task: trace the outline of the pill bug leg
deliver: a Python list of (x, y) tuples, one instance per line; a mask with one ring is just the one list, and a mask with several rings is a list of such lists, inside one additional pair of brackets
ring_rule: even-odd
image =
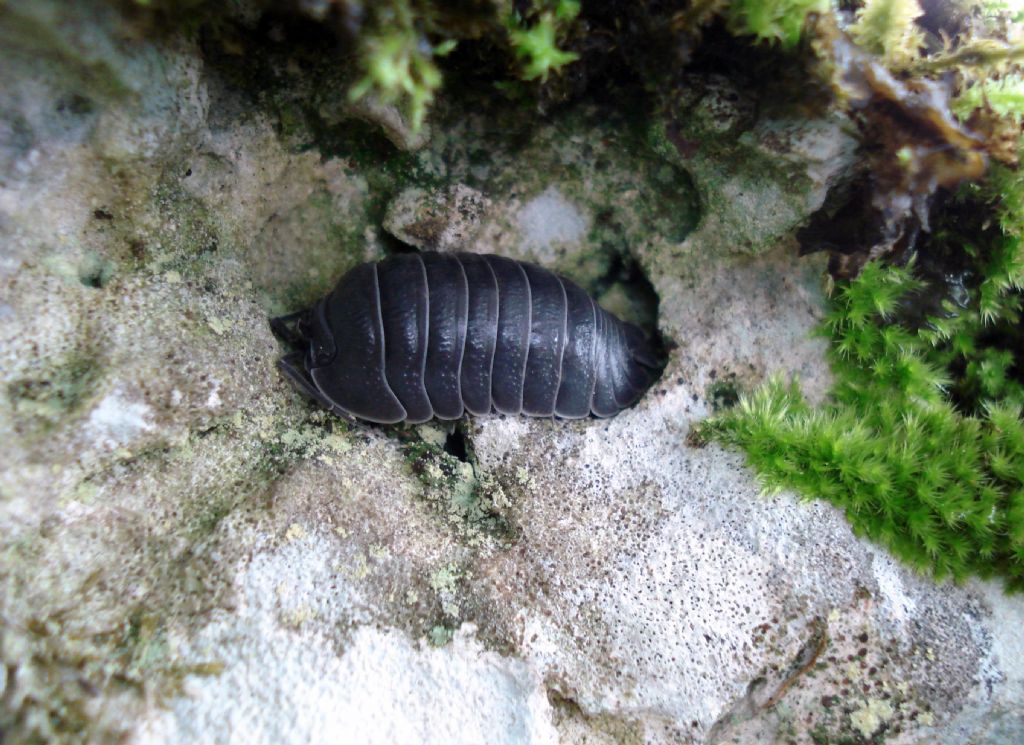
[(303, 394), (314, 400), (328, 410), (350, 422), (354, 422), (353, 417), (343, 410), (336, 406), (319, 390), (308, 372), (305, 360), (305, 353), (296, 351), (283, 356), (278, 360), (277, 367), (294, 386)]
[(311, 310), (308, 309), (269, 319), (269, 324), (274, 335), (293, 350), (281, 357), (276, 364), (280, 372), (303, 394), (317, 402), (328, 410), (350, 421), (354, 421), (350, 415), (333, 404), (318, 388), (309, 373), (310, 323)]

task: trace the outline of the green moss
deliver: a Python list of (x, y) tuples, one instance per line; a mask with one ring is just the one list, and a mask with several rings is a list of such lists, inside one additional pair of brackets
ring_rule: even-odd
[[(830, 341), (829, 357), (835, 382), (825, 405), (809, 406), (797, 386), (774, 379), (696, 433), (694, 443), (712, 436), (742, 448), (767, 489), (791, 488), (808, 498), (825, 498), (843, 509), (856, 532), (878, 541), (914, 567), (939, 577), (1001, 576), (1009, 590), (1024, 590), (1024, 338), (1020, 325), (1024, 279), (1024, 181), (1016, 171), (997, 165), (985, 185), (964, 187), (933, 219), (938, 223), (919, 246), (919, 263), (901, 267), (869, 264), (858, 279), (838, 284), (822, 332)], [(954, 68), (961, 85), (953, 106), (959, 116), (1000, 134), (985, 143), (994, 160), (1015, 164), (1023, 99), (1020, 76), (1005, 71), (1021, 50), (993, 39), (960, 39), (954, 49), (921, 58), (922, 36), (915, 23), (922, 11), (916, 0), (870, 0), (861, 7), (849, 32), (864, 49), (881, 57), (887, 66), (926, 74)]]
[[(974, 259), (973, 269), (983, 277), (960, 306), (946, 300), (936, 312), (911, 323), (905, 309), (919, 305), (936, 290), (914, 276), (911, 269), (869, 264), (858, 279), (838, 285), (822, 331), (830, 340), (830, 361), (836, 381), (827, 404), (813, 408), (803, 398), (798, 387), (773, 380), (706, 427), (704, 434), (741, 447), (767, 489), (791, 488), (808, 498), (824, 498), (843, 508), (855, 531), (878, 541), (914, 567), (939, 577), (1002, 576), (1009, 590), (1024, 590), (1024, 393), (1019, 324), (1024, 267), (1019, 213), (1003, 216), (1002, 229), (973, 235), (985, 243), (970, 245), (957, 229), (938, 230), (931, 250), (955, 241)], [(973, 201), (966, 208), (984, 211)]]
[(733, 0), (723, 9), (728, 27), (732, 33), (739, 35), (751, 35), (762, 41), (778, 43), (784, 48), (794, 48), (800, 41), (806, 17), (811, 12), (822, 13), (829, 11), (829, 3), (825, 0)]
[(1019, 123), (1024, 115), (1024, 75), (1014, 74), (998, 80), (982, 80), (964, 90), (953, 103), (954, 112), (965, 121), (972, 112), (987, 105), (998, 115), (1008, 117)]
[(554, 8), (540, 13), (534, 23), (528, 24), (517, 16), (513, 16), (508, 22), (511, 47), (521, 66), (520, 75), (524, 80), (537, 80), (546, 81), (550, 73), (556, 71), (565, 65), (578, 60), (580, 56), (574, 52), (562, 50), (558, 47), (557, 38), (579, 13), (580, 5), (578, 0), (558, 0)]
[(1017, 23), (1024, 22), (1024, 10), (1016, 0), (982, 0), (978, 4), (978, 8), (981, 13), (990, 16), (996, 16), (1003, 13), (1007, 14), (1012, 21)]
[[(614, 48), (631, 60), (645, 58), (661, 31), (651, 31), (651, 39), (639, 40), (618, 21), (610, 31), (608, 11), (598, 6), (589, 7), (576, 0), (532, 0), (527, 4), (497, 3), (476, 8), (427, 0), (386, 0), (366, 6), (359, 34), (359, 77), (348, 93), (353, 101), (372, 93), (385, 102), (402, 105), (414, 131), (418, 130), (445, 81), (439, 59), (449, 54), (462, 39), (471, 45), (482, 39), (485, 43), (477, 52), (477, 64), (490, 69), (491, 83), (511, 96), (524, 97), (531, 92), (559, 99), (565, 94), (556, 92), (557, 83), (546, 85), (551, 77), (571, 63), (580, 63), (583, 78), (590, 62), (584, 51), (588, 46), (602, 50)], [(830, 13), (829, 0), (711, 0), (690, 11), (661, 16), (662, 9), (641, 7), (638, 12), (660, 18), (681, 47), (716, 15), (723, 16), (731, 33), (793, 49), (800, 41), (809, 13)], [(500, 79), (504, 68), (524, 81), (537, 81), (541, 86), (525, 87)], [(588, 33), (602, 33), (601, 42), (588, 44)]]
[(849, 29), (850, 34), (863, 49), (883, 57), (887, 63), (895, 67), (902, 67), (918, 57), (925, 40), (921, 31), (916, 25), (914, 21), (924, 13), (916, 0), (868, 0), (857, 14), (857, 21)]
[(417, 131), (422, 125), (426, 112), (442, 82), (442, 75), (434, 59), (453, 51), (456, 41), (449, 39), (433, 46), (417, 28), (417, 17), (411, 5), (403, 0), (375, 5), (376, 29), (363, 37), (360, 60), (364, 75), (350, 90), (349, 95), (352, 100), (358, 100), (373, 90), (387, 103), (401, 102), (407, 106), (412, 128)]

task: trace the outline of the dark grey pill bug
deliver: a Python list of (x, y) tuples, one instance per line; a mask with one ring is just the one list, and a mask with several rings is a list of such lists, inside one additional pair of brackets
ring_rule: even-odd
[(344, 275), (332, 292), (310, 309), (270, 320), (274, 332), (294, 350), (279, 360), (279, 368), (298, 388), (338, 415), (386, 424), (460, 418), (466, 411), (475, 414), (499, 413), (561, 418), (608, 417), (635, 403), (661, 372), (659, 355), (640, 329), (606, 312), (577, 284), (536, 265), (494, 255), (425, 252), (394, 255), (379, 262), (362, 264)]

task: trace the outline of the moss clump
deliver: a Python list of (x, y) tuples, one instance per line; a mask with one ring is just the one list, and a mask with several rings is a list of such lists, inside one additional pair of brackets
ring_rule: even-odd
[(550, 73), (580, 58), (577, 53), (560, 49), (557, 43), (557, 38), (578, 15), (580, 10), (579, 0), (557, 0), (553, 8), (542, 11), (531, 26), (516, 14), (509, 21), (509, 39), (514, 53), (522, 65), (520, 75), (525, 80), (536, 80), (546, 81)]
[[(821, 23), (817, 33), (833, 47), (835, 91), (862, 103), (861, 124), (878, 146), (869, 156), (869, 189), (855, 189), (848, 205), (830, 216), (821, 213), (801, 235), (812, 240), (823, 223), (832, 234), (832, 276), (841, 277), (821, 332), (828, 337), (835, 384), (825, 405), (810, 407), (796, 386), (773, 380), (698, 432), (695, 442), (711, 437), (742, 447), (766, 488), (792, 488), (808, 498), (824, 498), (843, 508), (856, 532), (878, 541), (919, 570), (938, 577), (1001, 576), (1008, 590), (1024, 591), (1024, 337), (1020, 329), (1024, 275), (1024, 180), (1000, 164), (984, 186), (967, 185), (953, 199), (937, 191), (983, 175), (988, 160), (1012, 166), (1019, 162), (1021, 104), (1019, 72), (1014, 65), (1021, 52), (982, 23), (981, 38), (948, 38), (941, 51), (928, 55), (921, 6), (914, 0), (867, 0), (848, 30), (858, 49), (837, 29)], [(923, 127), (908, 128), (877, 102), (885, 98), (914, 120), (915, 91), (932, 91), (931, 133), (918, 143)], [(952, 103), (942, 84), (926, 76), (952, 70)], [(932, 153), (960, 150), (954, 160), (933, 160)], [(884, 85), (860, 86), (865, 70)], [(897, 218), (899, 200), (916, 205)], [(943, 209), (928, 217), (930, 203), (942, 201)], [(888, 209), (873, 215), (874, 205), (886, 203)], [(899, 83), (886, 69), (903, 73)], [(872, 261), (887, 256), (889, 267)]]
[[(677, 51), (693, 46), (704, 27), (721, 18), (731, 34), (791, 50), (799, 44), (811, 13), (830, 14), (829, 0), (702, 0), (681, 11), (655, 3), (582, 3), (578, 0), (529, 0), (515, 3), (471, 4), (447, 4), (431, 0), (385, 0), (365, 7), (348, 19), (360, 51), (358, 58), (361, 75), (349, 91), (353, 101), (373, 93), (386, 103), (397, 104), (407, 113), (412, 130), (420, 129), (428, 110), (445, 83), (441, 62), (458, 44), (463, 61), (470, 59), (475, 72), (512, 96), (532, 88), (540, 100), (561, 100), (571, 92), (560, 87), (580, 91), (591, 73), (606, 81), (609, 67), (642, 67), (651, 49), (662, 48), (666, 33)], [(529, 87), (516, 84), (508, 77), (537, 83)], [(549, 80), (562, 72), (561, 81)]]
[[(836, 382), (826, 405), (810, 407), (795, 386), (773, 380), (709, 425), (703, 434), (741, 447), (768, 489), (792, 488), (808, 498), (823, 497), (844, 509), (856, 532), (878, 541), (914, 567), (939, 577), (1002, 576), (1009, 590), (1024, 591), (1024, 346), (1019, 326), (1024, 278), (1021, 213), (1003, 212), (1002, 229), (993, 231), (984, 245), (962, 243), (981, 278), (957, 304), (947, 299), (937, 313), (915, 320), (907, 312), (936, 290), (932, 283), (914, 277), (914, 268), (869, 264), (857, 279), (839, 284), (822, 330), (831, 343), (829, 356)], [(936, 243), (967, 239), (958, 230), (937, 231)], [(1019, 178), (998, 187), (1005, 193), (1024, 194)]]
[(920, 48), (924, 45), (923, 33), (914, 21), (924, 14), (917, 0), (867, 0), (857, 13), (857, 22), (848, 30), (860, 47), (871, 53), (883, 57), (887, 63), (895, 67), (905, 66), (918, 56)]
[(733, 0), (726, 5), (724, 12), (730, 32), (740, 36), (749, 35), (756, 37), (760, 41), (779, 43), (784, 49), (794, 48), (800, 41), (807, 15), (812, 12), (819, 13), (827, 12), (830, 7), (828, 0)]
[(433, 58), (446, 55), (454, 48), (456, 41), (448, 39), (433, 46), (417, 28), (417, 18), (411, 6), (404, 1), (376, 6), (378, 30), (363, 37), (361, 60), (365, 74), (350, 90), (349, 95), (352, 100), (358, 100), (374, 89), (389, 104), (403, 99), (407, 104), (412, 128), (418, 130), (421, 126), (427, 110), (442, 82), (442, 75)]
[(529, 4), (525, 13), (513, 12), (503, 17), (496, 9), (482, 13), (464, 13), (439, 3), (390, 0), (370, 6), (367, 21), (359, 31), (360, 65), (364, 73), (349, 91), (350, 99), (357, 100), (373, 92), (386, 103), (397, 103), (406, 110), (412, 130), (418, 131), (444, 80), (437, 60), (453, 52), (460, 38), (475, 39), (488, 36), (502, 52), (515, 60), (519, 78), (545, 82), (551, 73), (580, 58), (577, 53), (560, 48), (559, 40), (565, 37), (580, 11), (579, 0), (540, 1)]
[(968, 119), (974, 111), (989, 107), (996, 115), (1010, 119), (1015, 123), (1020, 123), (1024, 109), (1024, 77), (1020, 74), (1013, 74), (998, 80), (983, 80), (965, 89), (953, 104), (955, 112), (963, 119)]

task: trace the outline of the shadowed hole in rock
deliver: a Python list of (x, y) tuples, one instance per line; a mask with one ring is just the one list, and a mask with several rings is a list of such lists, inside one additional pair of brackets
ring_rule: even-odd
[(652, 345), (654, 352), (664, 366), (668, 353), (675, 346), (670, 339), (663, 337), (658, 327), (659, 299), (656, 290), (637, 260), (627, 252), (613, 251), (607, 273), (597, 280), (594, 287), (587, 288), (602, 307), (623, 320), (639, 326)]
[(460, 426), (456, 428), (446, 436), (444, 447), (445, 452), (463, 462), (471, 462), (468, 455), (467, 440), (465, 435)]
[(114, 264), (99, 255), (92, 253), (87, 253), (80, 262), (78, 268), (78, 278), (83, 286), (100, 289), (107, 285), (114, 274)]
[(740, 396), (740, 391), (733, 374), (729, 374), (729, 379), (713, 382), (707, 389), (706, 397), (715, 412), (732, 408), (739, 402)]
[(378, 239), (384, 248), (386, 255), (405, 254), (419, 253), (420, 249), (405, 243), (384, 230), (378, 232)]
[(599, 278), (592, 289), (594, 296), (603, 307), (624, 320), (634, 323), (650, 335), (656, 330), (659, 299), (654, 287), (632, 255), (615, 250), (612, 254), (608, 270), (604, 276)]

